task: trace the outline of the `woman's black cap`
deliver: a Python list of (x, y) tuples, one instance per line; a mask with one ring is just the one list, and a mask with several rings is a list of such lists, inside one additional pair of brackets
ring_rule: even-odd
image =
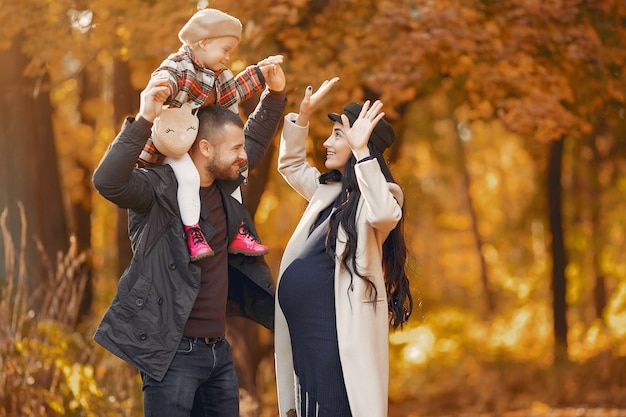
[[(381, 153), (386, 149), (391, 146), (395, 139), (395, 133), (391, 125), (383, 118), (376, 124), (369, 140), (380, 150)], [(347, 117), (351, 127), (356, 120), (362, 109), (363, 105), (359, 103), (353, 102), (345, 105), (343, 112)], [(342, 123), (341, 114), (337, 113), (329, 113), (328, 116), (331, 121)]]

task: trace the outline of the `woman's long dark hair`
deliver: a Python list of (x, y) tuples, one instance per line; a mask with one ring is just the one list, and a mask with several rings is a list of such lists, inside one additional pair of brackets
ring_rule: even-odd
[[(347, 240), (344, 253), (340, 255), (342, 263), (353, 279), (353, 272), (360, 278), (366, 281), (373, 295), (373, 302), (378, 297), (377, 290), (371, 279), (358, 271), (356, 261), (356, 254), (357, 234), (355, 222), (357, 208), (361, 193), (358, 185), (354, 168), (356, 160), (352, 154), (345, 167), (343, 176), (337, 171), (330, 171), (320, 176), (320, 182), (341, 181), (343, 186), (343, 201), (331, 216), (330, 223), (326, 238), (326, 249), (334, 257), (338, 229), (340, 224), (347, 236)], [(398, 223), (385, 240), (382, 247), (383, 254), (382, 263), (388, 301), (389, 319), (390, 325), (395, 329), (407, 322), (412, 312), (413, 304), (406, 268), (408, 250), (404, 237), (404, 214)], [(368, 147), (372, 156), (376, 158), (387, 181), (395, 183), (391, 173), (381, 152), (370, 142)]]

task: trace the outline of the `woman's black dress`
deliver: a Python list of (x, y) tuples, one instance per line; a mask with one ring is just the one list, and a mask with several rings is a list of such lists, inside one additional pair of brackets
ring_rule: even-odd
[(281, 308), (287, 320), (291, 338), (295, 373), (297, 377), (296, 400), (302, 417), (351, 417), (339, 355), (335, 314), (334, 285), (334, 261), (326, 251), (325, 240), (331, 206), (320, 217), (317, 226), (309, 236), (301, 253), (284, 271), (278, 289), (278, 297)]

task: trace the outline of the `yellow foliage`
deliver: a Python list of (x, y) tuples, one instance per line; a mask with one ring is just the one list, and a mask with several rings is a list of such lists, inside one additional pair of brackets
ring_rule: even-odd
[[(284, 53), (288, 85), (288, 111), (296, 111), (305, 87), (337, 75), (342, 79), (311, 122), (310, 155), (315, 157), (330, 128), (325, 112), (340, 110), (346, 102), (380, 97), (399, 137), (391, 162), (394, 175), (406, 191), (408, 239), (418, 261), (410, 279), (424, 304), (427, 318), (392, 336), (392, 397), (457, 401), (469, 412), (480, 408), (499, 411), (518, 404), (507, 393), (540, 386), (533, 395), (541, 396), (541, 382), (552, 381), (553, 389), (543, 389), (555, 398), (584, 397), (570, 385), (560, 387), (556, 370), (553, 381), (543, 373), (551, 352), (550, 278), (551, 270), (550, 237), (545, 208), (546, 143), (563, 136), (590, 149), (584, 159), (575, 147), (565, 148), (564, 210), (569, 258), (567, 289), (570, 353), (573, 360), (590, 363), (605, 350), (625, 355), (626, 321), (624, 194), (626, 187), (623, 147), (625, 87), (624, 7), (622, 2), (510, 2), (396, 1), (216, 0), (208, 3), (240, 17), (244, 25), (244, 38), (230, 67), (236, 71), (271, 54)], [(19, 2), (4, 1), (0, 10), (0, 49), (6, 49), (16, 34), (21, 34), (21, 49), (30, 60), (26, 75), (40, 77), (48, 72), (54, 120), (55, 141), (68, 203), (86, 207), (92, 217), (93, 272), (97, 276), (96, 313), (109, 301), (117, 279), (116, 210), (92, 192), (90, 174), (120, 126), (113, 118), (113, 98), (120, 98), (112, 68), (117, 59), (129, 63), (131, 87), (141, 90), (158, 62), (179, 47), (178, 30), (196, 8), (197, 1), (91, 0), (79, 4), (68, 0), (26, 0)], [(43, 321), (7, 345), (2, 337), (2, 381), (16, 382), (21, 411), (32, 415), (57, 414), (105, 415), (136, 406), (136, 374), (129, 373), (123, 393), (109, 385), (120, 365), (97, 356), (89, 342), (67, 329)], [(305, 204), (273, 174), (256, 214), (260, 234), (272, 250), (268, 258), (273, 270)], [(591, 317), (591, 285), (597, 276), (605, 276), (609, 301), (602, 318)], [(485, 313), (481, 273), (485, 273), (496, 298), (496, 312)], [(516, 398), (537, 414), (549, 413), (549, 397), (538, 401)], [(582, 388), (588, 379), (616, 390), (606, 372), (599, 379), (574, 374)], [(94, 14), (91, 23), (78, 28), (72, 18), (87, 10)], [(591, 220), (588, 207), (598, 201), (599, 219)], [(59, 381), (54, 390), (44, 382), (53, 377)], [(598, 175), (583, 170), (597, 163)], [(598, 365), (611, 369), (611, 359)], [(32, 323), (34, 311), (24, 315)], [(600, 189), (591, 189), (597, 177)]]
[(609, 301), (605, 314), (606, 320), (616, 337), (621, 339), (626, 337), (626, 281), (621, 280), (612, 295)]

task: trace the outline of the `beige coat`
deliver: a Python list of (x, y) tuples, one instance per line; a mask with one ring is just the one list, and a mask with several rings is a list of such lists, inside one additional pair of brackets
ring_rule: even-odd
[[(336, 321), (339, 351), (347, 393), (353, 417), (387, 417), (389, 368), (388, 361), (388, 310), (386, 292), (381, 262), (383, 242), (401, 218), (402, 193), (397, 184), (387, 183), (376, 159), (356, 164), (355, 169), (361, 193), (361, 200), (358, 205), (356, 223), (358, 236), (357, 249), (357, 262), (360, 272), (372, 279), (378, 291), (378, 298), (374, 304), (369, 300), (366, 283), (355, 275), (350, 289), (350, 276), (338, 259), (335, 266), (335, 291)], [(290, 185), (309, 202), (303, 215), (285, 249), (280, 267), (279, 282), (283, 272), (299, 253), (307, 237), (308, 232), (319, 212), (330, 205), (341, 191), (341, 183), (319, 184), (320, 172), (307, 163), (305, 144), (309, 127), (300, 127), (293, 122), (298, 115), (291, 113), (286, 116), (281, 139), (278, 164), (279, 171)], [(289, 329), (277, 298), (276, 303), (275, 336), (275, 356), (279, 409), (281, 417), (287, 416), (287, 411), (295, 408), (295, 381)], [(345, 247), (345, 234), (340, 228), (335, 252), (342, 254)]]

